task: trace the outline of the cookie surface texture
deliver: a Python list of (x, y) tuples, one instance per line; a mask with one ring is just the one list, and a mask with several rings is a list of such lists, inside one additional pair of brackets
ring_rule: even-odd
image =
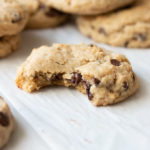
[(28, 18), (28, 14), (22, 6), (22, 5), (14, 0), (15, 1), (7, 0), (9, 1), (5, 0), (1, 0), (0, 3), (0, 15), (1, 13), (0, 18), (0, 37), (4, 36), (15, 35), (22, 31), (27, 22)]
[(13, 36), (9, 36), (1, 37), (0, 40), (0, 58), (2, 58), (10, 54), (16, 50), (17, 50), (18, 46), (19, 47), (21, 39), (20, 40), (20, 35), (11, 35)]
[(80, 31), (85, 35), (89, 37), (90, 37), (97, 42), (109, 44), (115, 46), (127, 47), (132, 48), (146, 48), (150, 47), (150, 12), (149, 14), (150, 6), (150, 0), (138, 0), (135, 4), (130, 7), (125, 8), (108, 14), (95, 16), (91, 17), (90, 16), (86, 17), (84, 16), (78, 17), (77, 22)]
[[(65, 14), (59, 11), (58, 11), (50, 6), (48, 3), (43, 0), (38, 0), (40, 1), (35, 0), (31, 1), (27, 0), (26, 3), (24, 1), (24, 6), (26, 6), (26, 9), (27, 7), (30, 14), (30, 17), (27, 24), (27, 28), (34, 29), (38, 29), (51, 27), (55, 27), (65, 22), (68, 16), (68, 15)], [(31, 4), (32, 2), (33, 4), (33, 5)]]
[(51, 6), (59, 10), (69, 13), (77, 14), (82, 15), (90, 15), (106, 13), (113, 10), (127, 5), (135, 1), (136, 0), (45, 0), (49, 2)]

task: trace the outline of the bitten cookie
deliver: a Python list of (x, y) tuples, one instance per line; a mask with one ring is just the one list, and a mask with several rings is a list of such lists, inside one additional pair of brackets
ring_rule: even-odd
[(135, 1), (136, 0), (45, 0), (49, 2), (51, 6), (59, 10), (69, 13), (87, 15), (99, 14), (108, 12), (113, 10), (127, 5)]
[(65, 22), (68, 16), (68, 15), (65, 14), (52, 8), (52, 7), (43, 0), (35, 0), (31, 1), (28, 0), (22, 4), (27, 8), (28, 8), (29, 13), (31, 14), (27, 24), (27, 28), (36, 29), (52, 27), (55, 27)]
[(20, 35), (13, 35), (11, 36), (5, 36), (0, 38), (0, 58), (4, 57), (10, 54), (16, 50), (17, 50), (18, 47), (20, 43), (21, 39), (20, 40)]
[(8, 106), (3, 100), (0, 96), (0, 149), (5, 145), (8, 143), (10, 137), (12, 132), (14, 129), (14, 120)]
[(0, 0), (0, 37), (5, 36), (11, 35), (15, 35), (19, 33), (24, 27), (25, 26), (28, 19), (28, 13), (26, 13), (26, 12), (20, 4), (14, 0), (15, 1), (7, 0), (9, 1), (5, 0)]
[(86, 17), (84, 16), (78, 17), (77, 22), (79, 28), (82, 33), (87, 36), (90, 37), (97, 42), (99, 42), (109, 44), (115, 46), (119, 46), (133, 48), (145, 48), (150, 47), (150, 0), (137, 0), (137, 2), (133, 6), (122, 9), (119, 10), (108, 14), (95, 16), (90, 17), (90, 16)]
[(33, 92), (31, 91), (38, 90), (44, 86), (53, 85), (63, 85), (69, 87), (71, 86), (76, 88), (83, 93), (87, 94), (90, 101), (96, 106), (112, 104), (125, 100), (128, 97), (135, 93), (138, 87), (138, 81), (136, 76), (132, 70), (132, 68), (129, 62), (126, 57), (120, 54), (115, 53), (104, 50), (96, 46), (91, 45), (87, 47), (85, 44), (75, 45), (55, 44), (50, 47), (46, 46), (41, 47), (33, 50), (31, 54), (18, 70), (17, 75), (16, 83), (18, 87), (28, 92)]

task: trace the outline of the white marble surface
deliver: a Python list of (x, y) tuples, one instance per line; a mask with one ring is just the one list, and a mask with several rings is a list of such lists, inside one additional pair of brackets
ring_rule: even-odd
[(12, 55), (4, 59), (0, 60), (0, 91), (20, 114), (32, 127), (48, 146), (51, 150), (67, 150), (65, 149), (74, 150), (121, 150), (142, 150), (140, 149), (149, 150), (150, 148), (150, 75), (150, 50), (132, 50), (120, 48), (114, 48), (104, 45), (99, 45), (113, 51), (125, 54), (131, 62), (135, 72), (138, 76), (140, 81), (140, 88), (136, 95), (133, 96), (126, 101), (112, 106), (95, 108), (91, 105), (86, 96), (75, 90), (61, 87), (53, 87), (45, 88), (32, 94), (26, 93), (17, 88), (14, 81), (16, 76), (16, 70), (19, 64), (23, 62), (30, 53), (33, 47), (37, 47), (44, 44), (49, 45), (55, 42), (68, 43), (92, 43), (92, 41), (81, 35), (73, 25), (67, 25), (60, 28), (37, 31), (25, 31), (22, 35), (23, 41), (19, 51), (16, 52)]

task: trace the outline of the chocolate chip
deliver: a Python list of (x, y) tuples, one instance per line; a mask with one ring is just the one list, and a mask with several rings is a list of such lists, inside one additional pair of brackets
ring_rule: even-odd
[(133, 81), (135, 81), (135, 75), (134, 74), (132, 75)]
[(145, 41), (147, 39), (146, 36), (146, 35), (139, 33), (141, 34), (138, 34), (132, 39), (140, 41)]
[(100, 33), (104, 35), (106, 35), (106, 32), (104, 28), (101, 28), (97, 31)]
[(7, 115), (2, 112), (0, 112), (0, 125), (4, 126), (5, 127), (9, 125), (9, 119)]
[(96, 86), (99, 85), (100, 82), (101, 81), (96, 78), (92, 79), (94, 80), (94, 83)]
[(56, 75), (52, 75), (51, 80), (54, 81), (62, 80), (62, 74), (54, 74)]
[(82, 80), (82, 75), (79, 73), (74, 72), (72, 78), (71, 77), (71, 81), (76, 87)]
[(42, 2), (41, 4), (40, 2), (38, 10), (39, 9), (45, 9), (46, 7)]
[(94, 45), (93, 44), (89, 44), (90, 47), (94, 47)]
[(89, 100), (92, 100), (93, 96), (89, 91), (88, 96)]
[(57, 10), (53, 8), (49, 8), (49, 10), (44, 13), (49, 17), (54, 17), (59, 15), (59, 16), (63, 15), (63, 13), (58, 11)]
[(88, 96), (89, 100), (92, 100), (93, 96), (90, 91), (91, 85), (90, 83), (85, 81), (86, 88), (86, 92)]
[(0, 41), (2, 41), (4, 38), (5, 37), (0, 37)]
[(123, 82), (123, 86), (125, 90), (128, 90), (129, 87), (127, 82), (125, 82), (127, 81)]
[(128, 47), (129, 43), (129, 41), (126, 41), (124, 44), (125, 47)]
[(121, 62), (115, 59), (111, 59), (111, 64), (115, 66), (120, 66), (121, 63), (119, 63)]
[(20, 15), (16, 13), (16, 14), (13, 15), (13, 18), (12, 23), (17, 23), (21, 21), (22, 19)]

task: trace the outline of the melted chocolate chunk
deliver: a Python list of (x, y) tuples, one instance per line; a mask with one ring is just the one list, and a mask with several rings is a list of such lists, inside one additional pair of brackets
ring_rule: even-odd
[(14, 16), (12, 20), (12, 23), (17, 23), (21, 21), (22, 19), (20, 15), (19, 14), (15, 14), (12, 16)]
[(82, 80), (82, 75), (79, 73), (74, 72), (72, 78), (71, 79), (71, 83), (73, 83), (76, 87)]
[(53, 81), (63, 80), (62, 79), (62, 74), (56, 74), (52, 76), (51, 79)]
[(120, 66), (121, 63), (119, 63), (121, 62), (115, 59), (111, 59), (111, 64), (115, 66)]
[(106, 32), (104, 28), (101, 28), (97, 31), (100, 33), (104, 35), (106, 35)]
[(100, 84), (100, 80), (99, 80), (96, 78), (92, 79), (94, 80), (94, 83), (96, 86)]
[(0, 112), (0, 125), (4, 126), (5, 127), (9, 125), (9, 119), (7, 115), (2, 112)]
[(129, 41), (126, 41), (124, 45), (126, 47), (128, 47), (129, 43)]
[(0, 37), (0, 41), (2, 41), (4, 38), (5, 37)]
[(49, 8), (49, 10), (44, 13), (49, 17), (54, 17), (59, 15), (59, 16), (63, 15), (63, 13), (58, 11), (57, 10), (53, 8)]
[(90, 83), (85, 81), (86, 88), (86, 92), (88, 96), (89, 100), (92, 100), (93, 96), (90, 91), (91, 85)]
[(146, 36), (146, 35), (139, 33), (141, 34), (138, 34), (132, 39), (140, 41), (145, 41), (147, 39)]
[(125, 82), (127, 81), (123, 82), (123, 86), (125, 90), (128, 90), (129, 87), (127, 82)]

